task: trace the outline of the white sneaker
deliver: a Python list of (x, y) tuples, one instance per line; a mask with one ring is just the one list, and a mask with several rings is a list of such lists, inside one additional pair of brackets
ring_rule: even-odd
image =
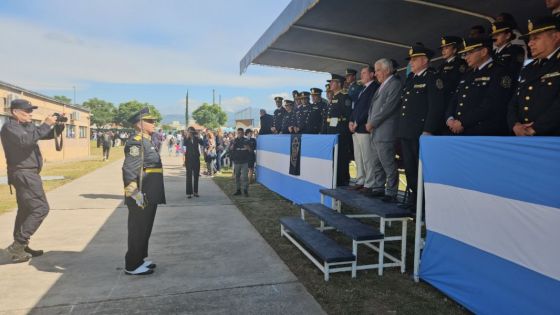
[(155, 269), (157, 265), (153, 263), (153, 262), (149, 260), (145, 260), (143, 265), (141, 265), (149, 269)]
[(144, 265), (144, 264), (140, 266), (133, 271), (129, 271), (125, 269), (125, 274), (130, 275), (148, 275), (153, 273), (154, 272), (153, 270), (148, 268)]

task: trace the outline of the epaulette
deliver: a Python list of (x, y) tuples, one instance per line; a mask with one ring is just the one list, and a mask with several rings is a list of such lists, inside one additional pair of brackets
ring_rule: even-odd
[(141, 140), (141, 135), (140, 134), (136, 134), (133, 138), (134, 140), (139, 141)]

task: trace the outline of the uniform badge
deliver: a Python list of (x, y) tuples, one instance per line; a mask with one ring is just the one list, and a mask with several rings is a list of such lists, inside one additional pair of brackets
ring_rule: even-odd
[(506, 89), (511, 87), (512, 80), (511, 79), (509, 76), (504, 76), (501, 81), (501, 86)]
[(138, 146), (131, 146), (129, 150), (129, 154), (132, 156), (139, 156), (140, 154), (140, 147)]
[(444, 85), (442, 80), (441, 79), (437, 79), (436, 82), (436, 86), (439, 90), (443, 89)]

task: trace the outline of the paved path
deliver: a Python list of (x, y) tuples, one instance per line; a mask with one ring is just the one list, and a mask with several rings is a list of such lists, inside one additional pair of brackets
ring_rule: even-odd
[[(126, 245), (126, 226), (127, 210), (122, 203), (121, 161), (110, 164), (47, 194), (52, 210), (32, 241), (32, 247), (46, 249), (45, 255), (22, 264), (9, 264), (3, 256), (0, 260), (0, 314), (126, 314), (135, 313), (158, 314), (324, 314), (323, 310), (272, 249), (211, 179), (201, 179), (201, 198), (186, 200), (184, 174), (178, 158), (164, 156), (167, 205), (159, 207), (150, 244), (150, 256), (158, 265), (155, 274), (144, 277), (125, 276), (122, 270)], [(15, 211), (0, 216), (0, 248), (10, 245)]]

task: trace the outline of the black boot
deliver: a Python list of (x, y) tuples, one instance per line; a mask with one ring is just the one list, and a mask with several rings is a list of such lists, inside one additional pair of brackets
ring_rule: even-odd
[(28, 253), (32, 255), (32, 257), (36, 257), (40, 256), (44, 254), (44, 251), (42, 250), (34, 250), (32, 249), (28, 246), (26, 246), (24, 250), (27, 254)]
[(241, 191), (239, 190), (238, 190), (232, 195), (237, 196), (241, 195)]

